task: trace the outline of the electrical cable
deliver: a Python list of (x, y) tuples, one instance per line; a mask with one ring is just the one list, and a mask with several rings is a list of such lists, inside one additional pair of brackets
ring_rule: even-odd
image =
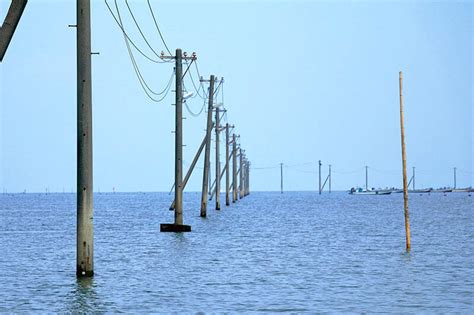
[[(123, 26), (123, 22), (121, 24), (113, 12), (108, 3), (107, 0), (104, 0), (107, 7), (112, 16), (124, 35), (136, 50), (143, 56), (147, 59), (155, 63), (169, 63), (171, 60), (170, 61), (156, 60), (150, 57), (143, 52), (130, 38), (126, 32)], [(116, 3), (115, 2), (118, 13), (118, 7)]]
[[(200, 82), (200, 88), (199, 89), (197, 88), (195, 83), (193, 77), (192, 73), (190, 71), (190, 76), (189, 76), (191, 80), (193, 86), (197, 94), (201, 99), (205, 99), (205, 96), (202, 96), (200, 92), (198, 91), (202, 88), (201, 87), (203, 87), (203, 92), (205, 92), (204, 89), (202, 82)], [(188, 62), (189, 61), (185, 60), (185, 64), (189, 67)], [(197, 64), (197, 62), (193, 62), (196, 64)]]
[[(173, 78), (175, 74), (173, 70), (173, 72), (171, 77), (167, 85), (163, 91), (159, 93), (154, 93), (149, 87), (146, 83), (141, 74), (132, 52), (130, 48), (130, 45), (127, 37), (124, 32), (124, 38), (130, 58), (136, 74), (139, 80), (141, 86), (146, 95), (153, 101), (156, 102), (161, 102), (167, 95), (171, 87), (171, 83)], [(115, 0), (115, 5), (117, 10), (117, 14), (119, 21), (119, 25), (122, 26), (122, 21), (119, 9), (118, 8), (117, 1)], [(147, 91), (147, 87), (153, 94), (158, 95), (160, 95), (164, 93), (164, 94), (161, 98), (157, 99), (150, 95), (151, 94)]]
[(139, 32), (146, 43), (153, 53), (158, 57), (161, 57), (158, 54), (152, 47), (146, 38), (139, 25), (134, 15), (128, 2), (128, 0), (125, 0), (125, 3), (132, 18)]
[(149, 0), (147, 0), (148, 5), (149, 9), (154, 21), (154, 23), (161, 39), (166, 49), (170, 56), (172, 55), (172, 54), (167, 45), (164, 39), (157, 22), (152, 8)]

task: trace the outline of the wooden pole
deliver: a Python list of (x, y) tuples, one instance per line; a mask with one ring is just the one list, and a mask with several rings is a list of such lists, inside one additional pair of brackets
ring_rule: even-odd
[(240, 156), (240, 188), (239, 197), (241, 200), (244, 196), (244, 164), (243, 162), (244, 158), (243, 153), (241, 148), (239, 148)]
[(94, 275), (94, 270), (93, 255), (94, 251), (93, 240), (93, 178), (92, 113), (91, 68), (91, 38), (90, 15), (90, 0), (77, 0), (77, 151), (77, 220), (76, 273), (77, 277), (90, 277)]
[(411, 246), (410, 224), (409, 220), (408, 197), (407, 177), (406, 166), (406, 152), (405, 145), (404, 122), (403, 97), (402, 89), (403, 87), (402, 80), (403, 82), (403, 76), (401, 70), (399, 73), (399, 81), (400, 103), (400, 115), (401, 137), (402, 156), (403, 178), (403, 184), (404, 206), (405, 225), (406, 235), (406, 250), (410, 252)]
[(280, 163), (280, 173), (281, 177), (280, 175), (281, 181), (280, 185), (281, 187), (281, 194), (283, 194), (283, 163)]

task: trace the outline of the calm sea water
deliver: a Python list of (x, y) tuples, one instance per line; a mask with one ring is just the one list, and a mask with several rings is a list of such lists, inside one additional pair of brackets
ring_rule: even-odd
[(449, 312), (474, 313), (474, 235), (472, 197), (465, 193), (410, 195), (412, 235), (412, 253), (405, 253), (405, 244), (402, 194), (383, 196), (351, 196), (344, 193), (318, 194), (313, 192), (264, 193), (254, 192), (231, 207), (223, 206), (221, 211), (214, 210), (212, 201), (206, 220), (199, 217), (199, 193), (185, 193), (185, 223), (193, 226), (190, 234), (159, 233), (159, 223), (172, 222), (174, 212), (167, 210), (172, 197), (164, 193), (95, 194), (95, 278), (78, 280), (75, 276), (75, 194), (32, 194), (0, 195), (0, 312), (177, 312), (344, 312), (444, 313)]

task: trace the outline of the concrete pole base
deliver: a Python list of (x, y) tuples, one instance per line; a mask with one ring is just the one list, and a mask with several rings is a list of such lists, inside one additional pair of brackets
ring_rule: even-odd
[(183, 225), (177, 224), (171, 223), (173, 224), (168, 224), (164, 223), (166, 224), (160, 224), (160, 232), (179, 232), (177, 233), (184, 232), (191, 232), (191, 226), (189, 225)]

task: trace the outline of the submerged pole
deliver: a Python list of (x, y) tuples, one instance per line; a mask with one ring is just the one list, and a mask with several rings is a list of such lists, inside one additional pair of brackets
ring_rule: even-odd
[(243, 155), (242, 150), (243, 149), (239, 148), (240, 154), (240, 188), (239, 197), (241, 200), (244, 196), (244, 170)]
[(322, 192), (322, 183), (321, 172), (321, 168), (322, 164), (320, 159), (319, 162), (319, 194), (323, 193)]
[(183, 214), (182, 191), (183, 190), (182, 183), (182, 104), (183, 100), (182, 81), (182, 53), (181, 49), (176, 49), (176, 93), (175, 116), (175, 225), (183, 225)]
[(233, 155), (232, 153), (233, 167), (232, 178), (233, 186), (232, 190), (233, 198), (233, 202), (234, 204), (237, 200), (237, 185), (238, 187), (237, 180), (237, 157), (236, 140), (236, 136), (234, 133), (232, 136), (233, 140), (232, 141), (232, 147)]
[(332, 178), (331, 169), (331, 165), (329, 165), (329, 193), (331, 193), (331, 182)]
[(403, 97), (402, 89), (403, 87), (403, 76), (401, 70), (399, 73), (399, 81), (400, 103), (400, 116), (401, 138), (402, 156), (403, 178), (403, 184), (404, 206), (405, 225), (406, 235), (406, 250), (410, 252), (411, 246), (410, 224), (409, 220), (408, 197), (407, 177), (406, 168), (406, 152), (405, 145), (404, 122)]
[(280, 173), (281, 183), (280, 182), (281, 186), (280, 184), (281, 188), (281, 194), (283, 194), (283, 163), (280, 163)]
[(93, 252), (94, 254), (93, 237), (93, 172), (92, 119), (91, 74), (91, 38), (90, 15), (90, 0), (77, 0), (77, 94), (77, 232), (76, 255), (76, 273), (77, 277), (92, 277), (94, 273)]
[(208, 102), (207, 123), (206, 134), (206, 142), (203, 173), (202, 191), (201, 202), (200, 217), (206, 217), (207, 213), (207, 200), (208, 191), (210, 186), (209, 182), (210, 160), (211, 138), (212, 124), (213, 96), (214, 92), (214, 84), (215, 78), (213, 74), (210, 77), (209, 99)]
[(412, 167), (412, 187), (414, 191), (415, 189), (415, 167)]
[(216, 205), (215, 209), (220, 211), (220, 173), (221, 175), (220, 166), (220, 114), (220, 110), (218, 106), (216, 106), (215, 119), (216, 124), (215, 128), (216, 138), (216, 146), (215, 151), (216, 157), (216, 171), (215, 169), (216, 177)]
[(183, 171), (182, 173), (183, 165), (183, 147), (182, 143), (183, 133), (182, 123), (183, 119), (182, 113), (183, 97), (183, 80), (182, 61), (183, 57), (182, 50), (178, 48), (175, 53), (175, 71), (176, 75), (175, 90), (175, 195), (174, 224), (160, 224), (160, 232), (191, 232), (191, 226), (183, 224)]
[(230, 184), (229, 163), (229, 155), (230, 157), (229, 148), (229, 140), (230, 142), (229, 135), (229, 125), (227, 122), (225, 127), (226, 133), (226, 149), (225, 153), (226, 159), (225, 169), (226, 177), (226, 206), (230, 206)]
[(454, 169), (454, 187), (452, 188), (456, 189), (457, 185), (456, 178), (456, 167), (454, 167), (453, 171)]
[(367, 192), (368, 190), (368, 166), (365, 166), (365, 188)]
[(249, 195), (250, 191), (249, 186), (250, 180), (249, 176), (250, 172), (250, 162), (248, 161), (247, 160), (246, 167), (247, 165), (246, 170), (246, 195)]

